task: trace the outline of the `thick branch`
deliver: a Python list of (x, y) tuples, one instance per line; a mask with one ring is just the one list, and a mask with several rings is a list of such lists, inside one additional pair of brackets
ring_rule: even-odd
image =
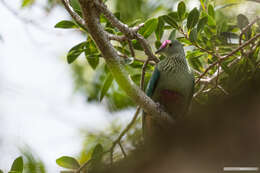
[[(99, 22), (99, 16), (93, 1), (91, 0), (79, 0), (82, 9), (85, 22), (88, 30), (93, 39), (100, 50), (109, 68), (115, 79), (119, 85), (128, 95), (131, 98), (147, 112), (151, 114), (153, 118), (158, 120), (158, 122), (163, 124), (168, 123), (174, 123), (174, 121), (169, 114), (163, 111), (158, 109), (158, 107), (155, 102), (142, 91), (138, 88), (130, 78), (122, 64), (120, 62), (120, 58), (117, 54), (116, 50), (114, 48), (111, 44), (107, 35), (103, 28)], [(127, 26), (123, 24), (123, 30), (130, 30)], [(122, 24), (120, 21), (120, 27)]]
[(153, 54), (149, 45), (147, 41), (141, 35), (137, 33), (138, 29), (144, 25), (142, 24), (140, 24), (140, 25), (136, 27), (130, 28), (125, 24), (118, 20), (107, 8), (103, 3), (98, 3), (100, 2), (95, 1), (95, 5), (99, 8), (106, 18), (110, 21), (113, 26), (117, 28), (123, 33), (130, 39), (137, 39), (140, 43), (143, 48), (145, 53), (149, 58), (158, 63), (159, 61), (159, 59)]

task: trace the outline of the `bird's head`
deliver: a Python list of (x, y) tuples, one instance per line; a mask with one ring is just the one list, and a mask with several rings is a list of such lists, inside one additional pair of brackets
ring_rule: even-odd
[(182, 44), (179, 41), (175, 40), (165, 40), (160, 47), (155, 53), (157, 54), (161, 54), (167, 56), (165, 57), (170, 57), (177, 54), (181, 54), (185, 52), (184, 51)]

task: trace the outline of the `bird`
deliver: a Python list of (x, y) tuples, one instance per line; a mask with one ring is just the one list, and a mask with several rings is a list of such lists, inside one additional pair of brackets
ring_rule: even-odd
[[(157, 103), (159, 107), (168, 113), (172, 118), (177, 119), (187, 113), (189, 109), (193, 95), (194, 89), (194, 76), (191, 68), (186, 60), (183, 45), (179, 41), (175, 40), (165, 40), (160, 47), (155, 53), (166, 57), (158, 63), (155, 67), (147, 86), (146, 93), (153, 101)], [(143, 133), (145, 142), (160, 139), (164, 132), (156, 120), (151, 117), (147, 112), (143, 112)]]

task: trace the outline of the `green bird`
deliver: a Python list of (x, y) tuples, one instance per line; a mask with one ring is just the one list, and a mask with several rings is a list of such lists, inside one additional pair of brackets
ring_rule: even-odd
[[(185, 115), (189, 109), (190, 104), (192, 99), (194, 88), (194, 76), (192, 71), (185, 57), (185, 53), (182, 45), (179, 41), (175, 40), (166, 40), (155, 53), (161, 54), (165, 56), (165, 58), (157, 64), (151, 77), (147, 87), (146, 94), (154, 100), (163, 109), (171, 115), (175, 119)], [(151, 116), (144, 112), (143, 115), (143, 128), (145, 141), (162, 136), (164, 132), (157, 122), (153, 120)]]

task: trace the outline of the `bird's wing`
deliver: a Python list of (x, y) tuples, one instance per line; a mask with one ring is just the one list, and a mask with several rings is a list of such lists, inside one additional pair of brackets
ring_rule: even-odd
[(194, 89), (195, 83), (195, 79), (193, 73), (194, 72), (191, 73), (192, 79), (192, 89), (191, 89), (188, 102), (189, 102), (188, 105), (187, 109), (188, 108), (187, 110), (189, 110), (191, 105), (192, 100), (194, 92), (195, 87)]
[(147, 96), (152, 97), (153, 94), (158, 82), (160, 76), (160, 72), (156, 66), (155, 69), (151, 77), (147, 87), (146, 92)]
[[(151, 77), (147, 87), (146, 92), (147, 96), (152, 97), (153, 94), (158, 82), (160, 75), (160, 73), (157, 67), (155, 67), (155, 69)], [(152, 125), (151, 123), (151, 119), (143, 110), (142, 123), (143, 132), (145, 139), (146, 137), (149, 133), (151, 133), (149, 129), (153, 128), (151, 127)]]

